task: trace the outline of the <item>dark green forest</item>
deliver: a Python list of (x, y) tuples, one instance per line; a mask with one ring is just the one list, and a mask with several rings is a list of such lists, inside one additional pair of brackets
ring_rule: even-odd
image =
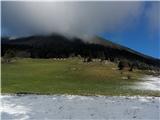
[(75, 56), (80, 57), (84, 59), (84, 62), (91, 62), (93, 58), (94, 59), (100, 59), (101, 61), (108, 60), (112, 62), (121, 63), (125, 61), (130, 67), (134, 67), (139, 69), (158, 70), (160, 69), (160, 60), (155, 58), (150, 57), (139, 53), (135, 51), (125, 47), (119, 45), (117, 49), (117, 44), (112, 43), (112, 46), (108, 45), (107, 47), (107, 41), (108, 40), (104, 41), (100, 38), (97, 39), (101, 40), (106, 43), (105, 45), (97, 43), (91, 43), (83, 40), (79, 38), (70, 38), (57, 34), (51, 34), (53, 35), (45, 36), (35, 36), (19, 38), (10, 41), (8, 37), (3, 37), (1, 40), (1, 56), (3, 56), (10, 51), (14, 52), (17, 57), (41, 58), (45, 59), (52, 58), (62, 58), (77, 57)]

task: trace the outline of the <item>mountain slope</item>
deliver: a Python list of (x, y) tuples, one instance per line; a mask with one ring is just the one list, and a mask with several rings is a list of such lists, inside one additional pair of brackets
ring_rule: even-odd
[(91, 43), (103, 45), (107, 47), (109, 47), (121, 50), (125, 50), (130, 52), (134, 54), (136, 54), (140, 56), (143, 56), (145, 58), (159, 60), (157, 59), (152, 57), (141, 53), (127, 47), (121, 45), (113, 42), (105, 39), (101, 37), (97, 36), (88, 41)]
[(160, 60), (147, 56), (128, 48), (112, 42), (99, 37), (95, 37), (87, 42), (84, 42), (84, 40), (77, 38), (68, 38), (64, 36), (57, 34), (52, 34), (54, 35), (46, 36), (34, 36), (22, 38), (20, 38), (13, 40), (7, 40), (7, 38), (1, 39), (4, 41), (6, 40), (7, 42), (2, 42), (2, 56), (5, 54), (6, 50), (11, 49), (15, 50), (16, 52), (20, 51), (24, 51), (30, 54), (31, 55), (27, 57), (36, 58), (66, 58), (71, 56), (72, 55), (77, 56), (79, 55), (84, 58), (90, 57), (91, 58), (107, 59), (113, 62), (116, 62), (120, 60), (124, 60), (124, 59), (130, 62), (131, 63), (136, 63), (139, 68), (150, 69), (154, 68), (155, 69), (160, 68)]

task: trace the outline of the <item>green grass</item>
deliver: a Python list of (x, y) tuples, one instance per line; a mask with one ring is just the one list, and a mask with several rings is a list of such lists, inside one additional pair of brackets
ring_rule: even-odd
[[(126, 70), (123, 74), (118, 70), (116, 65), (112, 63), (107, 64), (103, 64), (99, 62), (83, 63), (79, 58), (70, 59), (72, 58), (64, 60), (42, 59), (19, 59), (12, 63), (6, 64), (2, 64), (1, 75), (2, 75), (1, 84), (2, 88), (1, 93), (17, 93), (24, 92), (28, 93), (47, 94), (67, 94), (90, 95), (98, 95), (96, 94), (105, 95), (141, 95), (160, 96), (158, 92), (149, 91), (133, 90), (126, 87), (134, 84), (138, 79), (138, 78), (143, 76), (142, 72), (140, 71), (127, 72)], [(127, 80), (121, 78), (126, 76), (131, 75), (131, 79)]]

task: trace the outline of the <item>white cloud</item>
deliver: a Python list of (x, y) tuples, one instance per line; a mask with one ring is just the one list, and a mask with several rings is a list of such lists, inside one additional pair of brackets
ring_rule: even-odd
[(159, 31), (160, 29), (160, 2), (156, 1), (158, 2), (153, 2), (150, 7), (149, 9), (148, 7), (148, 10), (146, 14), (149, 24), (149, 25), (151, 32)]
[(133, 25), (134, 21), (139, 18), (139, 17), (143, 11), (144, 7), (144, 2), (140, 2), (136, 1), (132, 2), (127, 1), (123, 2), (119, 2), (111, 1), (113, 2), (106, 1), (108, 2), (2, 2), (2, 28), (9, 29), (12, 33), (17, 34), (37, 34), (57, 32), (74, 35), (90, 35), (99, 33), (104, 31), (109, 32), (126, 29), (132, 25)]

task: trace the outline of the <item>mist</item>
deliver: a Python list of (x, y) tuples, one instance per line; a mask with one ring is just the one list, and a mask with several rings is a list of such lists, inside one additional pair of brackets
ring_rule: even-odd
[[(127, 1), (123, 2), (112, 1), (102, 2), (32, 2), (34, 1), (26, 2), (6, 2), (2, 1), (2, 34), (6, 34), (15, 36), (19, 36), (39, 34), (62, 33), (67, 35), (80, 36), (89, 36), (102, 33), (103, 32), (108, 32), (108, 33), (126, 30), (126, 32), (129, 28), (134, 26), (139, 20), (144, 11), (145, 3), (136, 1), (132, 2)], [(148, 14), (148, 16), (152, 16), (152, 14)], [(150, 19), (150, 17), (147, 18)]]

